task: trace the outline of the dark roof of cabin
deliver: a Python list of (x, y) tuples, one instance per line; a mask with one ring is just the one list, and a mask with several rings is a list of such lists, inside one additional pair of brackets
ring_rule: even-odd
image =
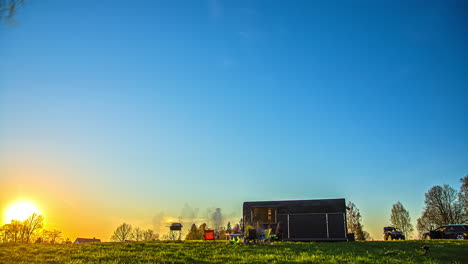
[(100, 239), (90, 238), (77, 238), (74, 243), (86, 243), (97, 242), (101, 242), (101, 240)]
[(281, 203), (286, 202), (284, 203), (293, 202), (316, 202), (325, 201), (329, 201), (338, 200), (336, 201), (343, 200), (344, 202), (345, 198), (332, 198), (330, 199), (314, 199), (296, 200), (279, 200), (261, 201), (247, 201), (243, 203), (274, 203), (279, 202)]
[(340, 198), (338, 199), (321, 199), (299, 200), (290, 200), (268, 201), (262, 201), (244, 202), (243, 206), (244, 210), (244, 214), (247, 208), (256, 207), (271, 207), (282, 208), (280, 213), (308, 213), (313, 212), (317, 213), (334, 212), (346, 212), (345, 198)]

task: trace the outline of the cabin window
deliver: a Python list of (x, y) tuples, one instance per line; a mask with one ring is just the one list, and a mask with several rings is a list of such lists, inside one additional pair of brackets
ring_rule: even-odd
[(272, 224), (276, 223), (276, 208), (275, 208), (256, 207), (258, 208), (252, 208), (252, 223), (255, 224), (257, 223), (262, 224)]

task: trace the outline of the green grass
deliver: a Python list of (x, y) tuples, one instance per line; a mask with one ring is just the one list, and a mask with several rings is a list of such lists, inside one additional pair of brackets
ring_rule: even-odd
[[(447, 240), (443, 241), (432, 240), (430, 241), (397, 241), (363, 242), (320, 242), (302, 243), (284, 242), (271, 245), (231, 245), (224, 242), (210, 243), (200, 241), (192, 242), (136, 242), (114, 243), (101, 243), (74, 245), (20, 244), (0, 244), (0, 263), (45, 263), (50, 264), (77, 263), (373, 263), (468, 263), (468, 241)], [(428, 256), (423, 256), (422, 245), (428, 245), (430, 248)]]

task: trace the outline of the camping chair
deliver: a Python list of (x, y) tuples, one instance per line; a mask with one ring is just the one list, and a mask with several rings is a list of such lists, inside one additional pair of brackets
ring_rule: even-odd
[(281, 234), (270, 234), (270, 240), (273, 241), (279, 241), (281, 237), (280, 238)]
[(204, 233), (204, 240), (206, 241), (210, 241), (215, 242), (215, 238), (216, 239), (214, 230), (205, 230)]
[(265, 230), (265, 233), (261, 240), (261, 242), (269, 244), (271, 242), (272, 238), (271, 232), (272, 230), (273, 229), (269, 228)]
[(239, 244), (241, 241), (242, 235), (240, 234), (225, 234), (227, 235), (227, 239), (228, 243), (233, 244)]

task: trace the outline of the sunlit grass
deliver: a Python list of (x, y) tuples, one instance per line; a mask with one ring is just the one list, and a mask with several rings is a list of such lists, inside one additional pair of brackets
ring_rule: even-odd
[[(24, 245), (0, 244), (0, 263), (47, 263), (51, 264), (72, 263), (466, 263), (466, 254), (468, 250), (468, 241), (459, 241), (453, 240), (439, 241), (433, 240), (431, 241), (400, 241), (378, 242), (296, 243), (278, 243), (271, 245), (231, 245), (224, 242), (210, 243), (200, 241), (174, 242), (142, 242), (104, 243), (73, 245), (58, 245), (36, 244)], [(421, 247), (427, 244), (430, 248), (428, 256), (424, 256)]]

